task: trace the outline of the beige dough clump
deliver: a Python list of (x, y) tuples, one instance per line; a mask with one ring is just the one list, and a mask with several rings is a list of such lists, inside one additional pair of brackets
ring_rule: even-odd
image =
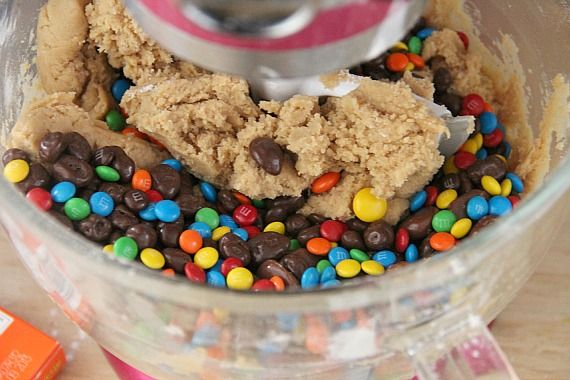
[(482, 67), (481, 56), (470, 49), (466, 50), (456, 31), (448, 29), (434, 32), (431, 37), (427, 38), (423, 46), (422, 56), (426, 61), (435, 56), (439, 55), (444, 57), (452, 76), (453, 80), (452, 89), (462, 97), (475, 92), (482, 96), (488, 102), (493, 102), (495, 97), (495, 92), (491, 79), (482, 73)]
[[(310, 197), (305, 212), (318, 212), (329, 217), (345, 219), (351, 216), (351, 200), (356, 191), (365, 186), (371, 186), (377, 196), (389, 199), (408, 196), (427, 183), (442, 164), (443, 158), (437, 149), (438, 136), (446, 131), (443, 121), (432, 115), (426, 107), (415, 99), (411, 90), (405, 83), (386, 83), (364, 79), (357, 90), (341, 98), (331, 98), (321, 107), (316, 97), (296, 96), (284, 102), (262, 102), (259, 109), (249, 98), (247, 82), (224, 75), (203, 75), (197, 78), (171, 80), (160, 83), (132, 88), (125, 95), (121, 104), (130, 115), (129, 122), (163, 143), (172, 154), (183, 162), (192, 173), (220, 187), (234, 189), (254, 198), (273, 198), (283, 195), (299, 195), (319, 176), (330, 171), (343, 171), (343, 179), (337, 188), (325, 195)], [(263, 171), (251, 157), (248, 148), (251, 141), (257, 137), (272, 137), (287, 153), (282, 173), (274, 177)]]
[(22, 149), (34, 155), (36, 159), (40, 141), (43, 136), (49, 132), (77, 132), (86, 138), (93, 148), (114, 145), (121, 147), (135, 162), (137, 167), (148, 168), (158, 164), (168, 156), (166, 152), (160, 150), (150, 143), (138, 138), (124, 135), (109, 130), (104, 122), (94, 119), (84, 110), (73, 103), (74, 93), (55, 93), (29, 105), (21, 114), (9, 137), (8, 147)]
[(97, 53), (93, 44), (87, 40), (88, 32), (88, 26), (84, 11), (87, 0), (50, 0), (40, 11), (37, 28), (37, 68), (42, 87), (49, 94), (60, 92), (75, 92), (74, 101), (98, 120), (103, 118), (113, 104), (109, 91), (114, 75), (112, 68), (107, 64), (105, 55)]
[(89, 24), (89, 35), (101, 51), (107, 53), (109, 63), (115, 68), (123, 70), (125, 76), (131, 79), (137, 84), (149, 83), (174, 78), (186, 78), (193, 77), (203, 71), (188, 62), (176, 61), (173, 56), (146, 35), (127, 12), (120, 0), (94, 0), (86, 8), (86, 13)]

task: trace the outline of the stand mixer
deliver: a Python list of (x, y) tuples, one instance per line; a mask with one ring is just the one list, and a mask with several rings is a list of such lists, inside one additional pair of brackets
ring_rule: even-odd
[(299, 87), (308, 78), (346, 68), (374, 58), (388, 49), (408, 32), (419, 18), (425, 5), (426, 0), (124, 0), (125, 4), (144, 31), (165, 48), (177, 56), (210, 70), (240, 75), (248, 79), (255, 95), (263, 98), (284, 99), (298, 92)]

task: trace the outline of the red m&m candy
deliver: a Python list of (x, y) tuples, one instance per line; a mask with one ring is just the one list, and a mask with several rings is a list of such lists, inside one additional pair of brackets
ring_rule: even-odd
[(332, 242), (336, 242), (340, 241), (342, 236), (347, 229), (347, 226), (343, 223), (339, 221), (333, 220), (327, 220), (321, 224), (320, 229), (320, 235), (327, 240)]
[(239, 259), (235, 257), (229, 257), (222, 262), (221, 269), (221, 273), (225, 276), (233, 269), (238, 267), (242, 267), (244, 266), (243, 262)]
[(53, 206), (53, 201), (50, 193), (42, 188), (33, 188), (26, 193), (26, 198), (34, 204), (39, 208), (44, 211), (48, 211)]
[(185, 264), (184, 269), (185, 274), (188, 279), (193, 282), (204, 283), (206, 280), (206, 275), (203, 269), (191, 262), (189, 262)]
[(462, 103), (462, 114), (465, 115), (479, 116), (483, 111), (484, 113), (485, 103), (482, 97), (477, 94), (469, 94), (463, 98)]
[(247, 204), (243, 204), (235, 208), (233, 215), (233, 219), (241, 226), (247, 226), (252, 225), (256, 221), (258, 214), (257, 209), (253, 205)]

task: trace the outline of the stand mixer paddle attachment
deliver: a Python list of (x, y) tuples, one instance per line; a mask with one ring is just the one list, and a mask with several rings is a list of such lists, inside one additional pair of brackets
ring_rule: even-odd
[(125, 4), (143, 30), (164, 47), (177, 56), (210, 70), (240, 75), (254, 82), (267, 79), (296, 79), (320, 75), (349, 67), (374, 58), (388, 49), (408, 32), (420, 17), (425, 5), (426, 0), (124, 0)]

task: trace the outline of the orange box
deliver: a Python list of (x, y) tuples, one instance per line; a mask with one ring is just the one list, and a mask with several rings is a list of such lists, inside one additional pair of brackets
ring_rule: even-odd
[(53, 380), (65, 364), (65, 354), (59, 343), (39, 330), (0, 307), (0, 380)]

